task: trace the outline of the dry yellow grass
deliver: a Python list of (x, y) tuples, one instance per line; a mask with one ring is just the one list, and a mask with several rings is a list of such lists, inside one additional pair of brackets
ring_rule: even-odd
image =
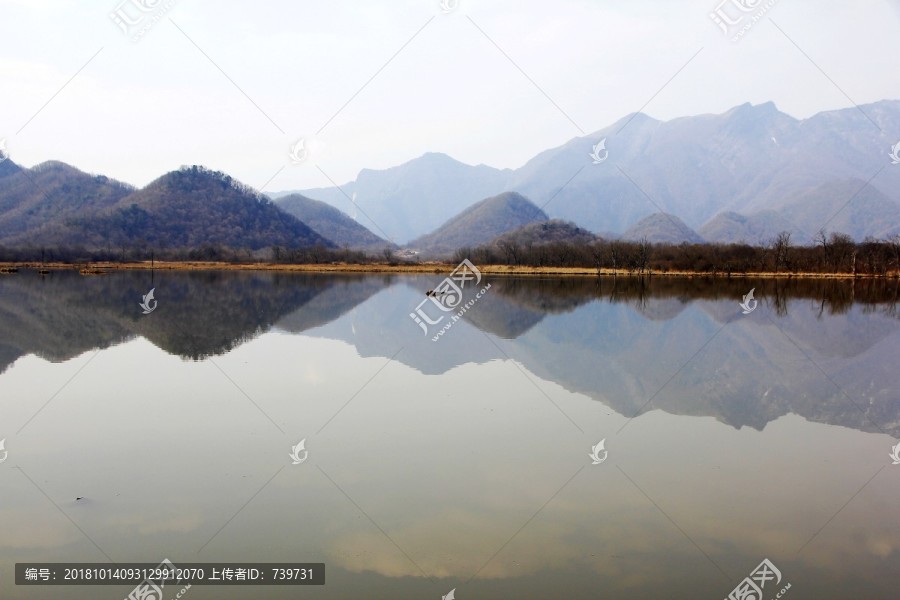
[[(205, 261), (155, 261), (152, 266), (150, 261), (121, 263), (101, 262), (75, 264), (53, 263), (0, 263), (0, 272), (7, 272), (19, 268), (43, 270), (76, 270), (85, 275), (101, 274), (123, 270), (148, 270), (152, 268), (159, 270), (193, 271), (200, 270), (299, 272), (308, 273), (412, 273), (445, 274), (450, 272), (456, 265), (434, 262), (390, 265), (386, 263), (364, 264), (335, 263), (331, 264), (297, 264), (253, 263), (239, 264)], [(506, 265), (486, 265), (478, 268), (483, 274), (518, 276), (637, 276), (639, 274), (626, 270), (601, 269), (599, 273), (596, 268), (566, 267), (537, 267)], [(852, 274), (800, 272), (788, 273), (752, 272), (743, 274), (731, 273), (730, 278), (801, 278), (838, 279), (853, 278)], [(728, 273), (707, 273), (684, 271), (651, 271), (643, 274), (658, 277), (729, 277)], [(858, 278), (882, 278), (875, 275), (857, 275)], [(899, 277), (899, 272), (889, 272), (886, 277)]]

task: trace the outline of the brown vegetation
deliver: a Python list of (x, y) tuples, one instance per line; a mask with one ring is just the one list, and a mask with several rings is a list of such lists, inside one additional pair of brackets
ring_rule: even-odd
[(592, 269), (594, 273), (615, 272), (666, 274), (695, 274), (726, 275), (773, 274), (783, 276), (813, 275), (848, 276), (891, 276), (900, 272), (900, 234), (885, 240), (868, 239), (857, 244), (847, 235), (835, 232), (828, 234), (822, 230), (815, 246), (792, 246), (790, 233), (784, 231), (764, 247), (741, 244), (652, 244), (647, 241), (600, 240), (590, 243), (558, 242), (518, 247), (491, 245), (459, 250), (454, 257), (457, 261), (468, 258), (477, 265), (497, 265), (510, 264), (515, 267)]
[(845, 234), (820, 232), (815, 246), (792, 246), (789, 233), (782, 233), (764, 247), (739, 244), (653, 244), (645, 241), (600, 240), (574, 243), (558, 241), (542, 244), (522, 245), (511, 242), (458, 250), (450, 262), (414, 262), (401, 260), (390, 248), (377, 257), (362, 252), (317, 246), (294, 249), (276, 246), (264, 252), (231, 249), (220, 246), (205, 246), (195, 249), (161, 251), (150, 256), (136, 250), (88, 252), (69, 248), (0, 249), (0, 271), (9, 272), (17, 267), (49, 269), (75, 268), (86, 274), (94, 274), (113, 269), (211, 270), (216, 269), (362, 273), (375, 272), (445, 273), (464, 258), (471, 260), (483, 273), (519, 275), (615, 275), (619, 274), (688, 276), (839, 277), (900, 277), (900, 234), (885, 240), (867, 240), (858, 244)]

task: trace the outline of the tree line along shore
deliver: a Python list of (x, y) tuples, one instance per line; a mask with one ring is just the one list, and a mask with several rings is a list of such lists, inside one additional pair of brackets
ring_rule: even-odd
[(321, 272), (380, 272), (443, 273), (467, 258), (483, 272), (492, 274), (583, 275), (758, 276), (805, 277), (900, 277), (900, 234), (884, 241), (869, 239), (859, 243), (841, 233), (819, 234), (814, 245), (793, 245), (789, 233), (782, 233), (764, 247), (741, 244), (661, 244), (646, 241), (599, 240), (588, 243), (555, 242), (531, 245), (503, 242), (457, 250), (452, 256), (430, 259), (388, 248), (376, 255), (347, 249), (334, 249), (317, 246), (302, 248), (275, 246), (256, 250), (211, 246), (189, 249), (124, 248), (89, 251), (82, 248), (0, 248), (0, 272), (11, 273), (22, 267), (42, 270), (75, 268), (87, 274), (114, 269), (161, 269), (184, 270), (199, 269), (270, 270)]

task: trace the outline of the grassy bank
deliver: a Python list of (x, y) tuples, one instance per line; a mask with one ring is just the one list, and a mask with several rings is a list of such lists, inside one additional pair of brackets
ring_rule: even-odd
[[(234, 271), (269, 271), (315, 273), (401, 273), (448, 274), (456, 265), (451, 263), (429, 262), (396, 264), (380, 263), (362, 264), (340, 263), (318, 264), (251, 263), (237, 263), (205, 261), (144, 261), (140, 262), (102, 262), (71, 264), (64, 263), (0, 262), (0, 274), (13, 274), (19, 269), (28, 269), (49, 271), (76, 270), (85, 275), (97, 275), (124, 270), (167, 270), (188, 271), (211, 270)], [(524, 276), (629, 276), (678, 277), (776, 278), (807, 278), (830, 279), (859, 278), (900, 278), (900, 272), (893, 271), (883, 275), (840, 273), (794, 272), (752, 272), (740, 273), (646, 270), (642, 273), (625, 269), (601, 269), (578, 267), (536, 267), (517, 265), (486, 265), (478, 268), (482, 273), (493, 275)]]

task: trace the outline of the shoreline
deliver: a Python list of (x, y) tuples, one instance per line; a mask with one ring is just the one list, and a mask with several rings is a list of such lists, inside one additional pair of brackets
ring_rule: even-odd
[[(336, 274), (449, 274), (456, 266), (451, 264), (434, 262), (392, 265), (385, 263), (363, 264), (338, 263), (318, 264), (246, 263), (231, 263), (207, 261), (153, 261), (121, 263), (101, 262), (77, 263), (0, 262), (0, 274), (13, 274), (19, 269), (54, 271), (75, 270), (84, 275), (100, 275), (125, 270), (214, 271), (259, 271)], [(536, 267), (516, 265), (487, 265), (478, 267), (482, 274), (501, 276), (514, 276), (595, 277), (600, 276), (706, 278), (743, 279), (755, 278), (786, 279), (896, 279), (900, 276), (899, 272), (890, 272), (884, 275), (841, 273), (795, 272), (749, 272), (743, 273), (647, 270), (641, 273), (624, 269), (602, 269), (579, 267)]]

